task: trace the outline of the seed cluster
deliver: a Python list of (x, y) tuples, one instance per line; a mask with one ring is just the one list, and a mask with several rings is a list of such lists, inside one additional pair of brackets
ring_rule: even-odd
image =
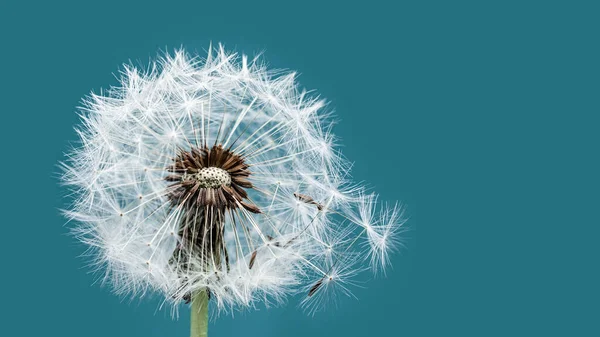
[[(183, 212), (178, 232), (180, 240), (171, 260), (172, 264), (181, 272), (181, 277), (185, 279), (191, 269), (225, 265), (229, 271), (229, 255), (224, 241), (225, 219), (227, 211), (232, 216), (241, 208), (254, 213), (260, 213), (260, 209), (248, 200), (246, 189), (252, 189), (253, 185), (247, 179), (251, 173), (243, 157), (236, 154), (220, 145), (216, 145), (211, 148), (203, 147), (193, 148), (189, 151), (181, 150), (174, 159), (174, 163), (166, 169), (171, 173), (165, 179), (174, 183), (169, 186), (168, 196), (172, 205), (176, 207), (183, 206)], [(202, 266), (192, 263), (194, 259), (202, 261)], [(188, 299), (190, 294), (184, 294)]]
[(173, 173), (165, 178), (175, 183), (170, 186), (169, 198), (174, 205), (184, 204), (188, 211), (194, 212), (198, 209), (203, 209), (208, 206), (222, 212), (226, 210), (233, 210), (241, 207), (253, 213), (260, 213), (259, 208), (247, 200), (248, 195), (245, 189), (253, 188), (252, 183), (247, 179), (250, 174), (249, 166), (245, 163), (244, 158), (219, 145), (215, 145), (211, 148), (205, 147), (194, 148), (188, 151), (181, 150), (174, 159), (174, 163), (166, 169)]

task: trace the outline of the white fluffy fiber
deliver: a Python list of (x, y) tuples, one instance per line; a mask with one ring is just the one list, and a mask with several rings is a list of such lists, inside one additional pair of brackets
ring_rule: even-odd
[[(210, 50), (206, 58), (192, 57), (181, 50), (163, 57), (144, 70), (125, 65), (118, 87), (87, 97), (81, 110), (82, 124), (76, 129), (82, 142), (71, 151), (64, 167), (63, 181), (72, 188), (75, 201), (66, 213), (75, 224), (76, 236), (92, 248), (95, 266), (113, 286), (117, 293), (141, 296), (149, 292), (161, 292), (170, 303), (177, 304), (186, 293), (208, 288), (218, 309), (251, 307), (258, 301), (280, 303), (287, 295), (302, 292), (308, 295), (318, 282), (322, 285), (302, 303), (314, 312), (335, 294), (350, 294), (352, 279), (369, 260), (375, 270), (390, 264), (388, 255), (399, 243), (398, 233), (404, 220), (398, 205), (385, 208), (377, 215), (375, 196), (366, 194), (363, 188), (349, 181), (349, 165), (336, 148), (329, 115), (324, 101), (298, 88), (295, 74), (268, 70), (257, 60), (226, 52), (220, 47)], [(236, 220), (227, 217), (225, 240), (231, 256), (231, 269), (219, 268), (190, 272), (184, 280), (169, 261), (179, 239), (177, 235), (182, 209), (170, 207), (166, 193), (165, 168), (171, 163), (179, 148), (186, 149), (199, 144), (213, 144), (217, 140), (245, 157), (252, 173), (250, 179), (256, 188), (250, 191), (250, 198), (262, 211), (261, 215), (238, 210)], [(294, 193), (311, 197), (316, 203), (301, 201)], [(253, 269), (249, 267), (249, 259), (255, 249), (257, 253)], [(246, 236), (242, 226), (248, 229)]]

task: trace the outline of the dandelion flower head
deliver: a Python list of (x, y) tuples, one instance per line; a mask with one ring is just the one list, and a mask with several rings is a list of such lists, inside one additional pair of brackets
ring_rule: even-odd
[(138, 296), (159, 292), (169, 302), (175, 304), (186, 301), (197, 291), (207, 290), (217, 309), (248, 308), (259, 302), (278, 304), (291, 294), (304, 293), (302, 305), (314, 313), (338, 294), (350, 295), (354, 277), (368, 265), (377, 271), (389, 265), (389, 253), (398, 247), (403, 220), (401, 209), (397, 204), (379, 205), (376, 196), (352, 181), (349, 173), (351, 166), (338, 149), (338, 141), (331, 132), (333, 123), (325, 101), (313, 93), (298, 88), (295, 73), (270, 70), (260, 60), (227, 52), (221, 47), (209, 50), (207, 57), (191, 56), (181, 50), (159, 58), (146, 69), (124, 66), (118, 86), (86, 98), (81, 109), (81, 125), (76, 129), (81, 141), (70, 153), (64, 168), (63, 181), (71, 187), (75, 199), (66, 214), (75, 224), (74, 230), (78, 238), (90, 247), (94, 257), (93, 264), (117, 293)]

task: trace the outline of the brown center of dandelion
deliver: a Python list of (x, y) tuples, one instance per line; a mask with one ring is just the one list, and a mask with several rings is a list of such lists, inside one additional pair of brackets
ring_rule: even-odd
[(174, 159), (174, 163), (166, 169), (172, 173), (166, 179), (175, 183), (170, 186), (169, 197), (173, 204), (179, 205), (183, 204), (188, 210), (207, 207), (213, 207), (219, 211), (234, 210), (241, 207), (253, 213), (260, 213), (259, 208), (248, 201), (248, 195), (245, 189), (251, 189), (254, 185), (247, 179), (251, 172), (243, 157), (234, 153), (228, 149), (224, 149), (221, 145), (216, 145), (211, 148), (206, 147), (194, 148), (188, 151), (181, 149)]
[[(169, 186), (168, 197), (173, 207), (179, 208), (181, 212), (178, 234), (179, 238), (177, 247), (170, 261), (172, 265), (180, 271), (183, 282), (188, 282), (189, 271), (198, 270), (203, 272), (220, 269), (224, 264), (229, 271), (229, 256), (224, 239), (226, 214), (233, 218), (240, 212), (260, 213), (260, 209), (249, 200), (247, 190), (254, 188), (248, 178), (251, 174), (249, 167), (242, 156), (236, 154), (220, 145), (210, 147), (195, 147), (189, 150), (180, 149), (167, 170), (172, 173), (164, 179), (173, 183)], [(181, 294), (184, 299), (189, 300), (192, 294)]]

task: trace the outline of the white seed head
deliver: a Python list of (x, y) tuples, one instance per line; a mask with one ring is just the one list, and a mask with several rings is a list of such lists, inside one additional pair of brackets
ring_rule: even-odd
[(225, 52), (221, 45), (202, 59), (179, 51), (161, 58), (146, 70), (125, 66), (118, 87), (87, 97), (81, 110), (82, 122), (76, 130), (82, 142), (70, 152), (68, 162), (63, 164), (63, 181), (73, 189), (75, 200), (65, 214), (77, 224), (73, 229), (78, 238), (90, 247), (95, 257), (94, 264), (118, 294), (142, 295), (148, 292), (160, 292), (173, 304), (188, 300), (191, 294), (208, 289), (217, 309), (253, 307), (259, 300), (269, 304), (282, 303), (289, 294), (304, 292), (306, 299), (301, 303), (313, 313), (335, 294), (350, 295), (351, 278), (364, 269), (360, 263), (369, 258), (375, 270), (389, 265), (389, 254), (399, 243), (397, 233), (403, 221), (399, 206), (388, 207), (377, 217), (375, 197), (365, 195), (363, 188), (349, 180), (350, 164), (336, 147), (337, 140), (331, 133), (332, 122), (323, 100), (298, 88), (295, 74), (269, 70), (258, 60)]

